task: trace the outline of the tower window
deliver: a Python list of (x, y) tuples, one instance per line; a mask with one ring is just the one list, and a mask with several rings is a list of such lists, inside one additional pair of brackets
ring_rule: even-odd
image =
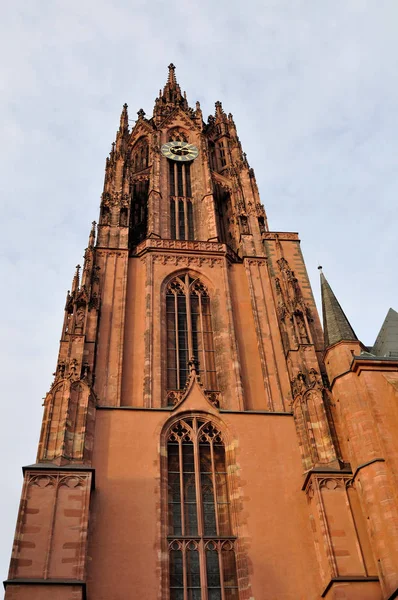
[(191, 163), (178, 163), (173, 161), (169, 161), (169, 182), (170, 204), (170, 226), (172, 239), (193, 240), (194, 236), (193, 211), (190, 170)]
[(168, 435), (167, 449), (168, 473), (168, 533), (170, 600), (238, 600), (238, 588), (235, 555), (235, 539), (232, 533), (230, 498), (228, 485), (225, 448), (221, 432), (214, 424), (199, 417), (191, 417), (179, 421), (173, 425)]
[(226, 157), (225, 152), (224, 145), (223, 141), (220, 141), (218, 145), (219, 147), (219, 152), (221, 167), (222, 168), (226, 166)]
[(148, 143), (146, 138), (141, 138), (135, 145), (133, 149), (131, 162), (132, 168), (132, 172), (136, 172), (146, 168), (148, 165), (149, 154), (149, 150)]
[(257, 218), (259, 219), (258, 220), (260, 232), (261, 234), (266, 232), (265, 222), (265, 218), (261, 216)]
[(133, 184), (132, 188), (131, 209), (130, 219), (129, 242), (130, 247), (131, 247), (137, 244), (145, 238), (147, 231), (147, 206), (149, 185), (149, 181), (140, 181)]
[(190, 360), (194, 364), (203, 384), (207, 390), (217, 390), (215, 360), (210, 305), (210, 299), (206, 288), (199, 279), (194, 279), (187, 273), (172, 280), (167, 287), (166, 298), (167, 346), (167, 387), (168, 391), (184, 389), (189, 377)]

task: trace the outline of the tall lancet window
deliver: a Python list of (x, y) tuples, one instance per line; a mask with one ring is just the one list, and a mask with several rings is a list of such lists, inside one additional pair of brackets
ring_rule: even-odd
[(239, 596), (237, 578), (235, 554), (236, 539), (233, 534), (231, 523), (231, 506), (227, 472), (225, 447), (222, 434), (216, 425), (202, 417), (182, 418), (170, 428), (167, 438), (168, 489), (168, 537), (169, 561), (169, 600), (238, 600)]
[[(170, 206), (170, 231), (172, 239), (189, 240), (194, 240), (193, 208), (192, 201), (191, 174), (191, 162), (178, 162), (169, 160), (169, 184)], [(168, 135), (168, 141), (188, 141), (186, 133), (179, 129), (175, 129)]]
[(183, 389), (188, 379), (191, 360), (199, 375), (206, 390), (217, 390), (214, 346), (210, 304), (210, 300), (207, 289), (199, 279), (192, 277), (188, 272), (172, 280), (167, 286), (166, 299), (167, 345), (167, 387), (168, 391)]

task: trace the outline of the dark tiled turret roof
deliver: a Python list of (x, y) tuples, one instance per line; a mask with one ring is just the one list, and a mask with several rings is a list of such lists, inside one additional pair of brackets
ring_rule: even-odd
[(322, 270), (320, 274), (321, 282), (322, 308), (325, 346), (326, 348), (342, 340), (356, 340), (358, 339), (347, 318), (324, 275), (323, 276)]

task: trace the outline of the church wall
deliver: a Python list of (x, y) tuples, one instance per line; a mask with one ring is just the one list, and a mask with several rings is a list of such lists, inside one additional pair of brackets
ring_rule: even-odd
[(120, 405), (121, 381), (123, 351), (125, 306), (127, 263), (128, 259), (127, 251), (111, 251), (99, 250), (97, 253), (101, 284), (101, 309), (97, 344), (95, 389), (99, 404), (116, 406)]
[[(161, 600), (158, 576), (162, 567), (160, 531), (160, 433), (170, 413), (129, 409), (98, 409), (93, 464), (96, 469), (96, 490), (91, 507), (90, 542), (88, 554), (88, 585), (89, 597), (104, 600), (120, 595), (125, 600), (143, 597), (147, 600)], [(317, 563), (305, 496), (302, 491), (301, 463), (292, 416), (222, 413), (217, 416), (225, 424), (236, 459), (236, 516), (239, 542), (244, 550), (243, 570), (247, 571), (251, 587), (251, 597), (257, 600), (272, 598), (315, 600), (319, 598), (321, 583), (317, 570), (309, 567)]]
[(54, 600), (55, 597), (58, 600), (84, 600), (84, 593), (81, 585), (67, 585), (35, 584), (31, 583), (26, 585), (8, 585), (6, 591), (5, 600)]
[(236, 332), (244, 395), (244, 408), (247, 410), (266, 410), (266, 404), (264, 396), (264, 387), (261, 375), (261, 364), (258, 349), (258, 342), (256, 338), (253, 314), (247, 278), (243, 265), (232, 265), (229, 270), (229, 277), (231, 289), (231, 296), (233, 311), (233, 316)]
[(121, 405), (126, 406), (143, 406), (144, 365), (145, 357), (145, 347), (144, 343), (145, 329), (145, 266), (143, 262), (137, 258), (129, 259), (126, 300), (126, 304), (123, 364)]

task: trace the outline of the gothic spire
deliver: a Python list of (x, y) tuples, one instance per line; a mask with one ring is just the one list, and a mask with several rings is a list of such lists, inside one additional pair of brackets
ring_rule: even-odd
[(175, 73), (175, 66), (172, 62), (168, 68), (168, 76), (166, 84), (163, 89), (163, 92), (160, 91), (159, 96), (155, 102), (155, 113), (164, 113), (165, 106), (179, 106), (185, 110), (188, 110), (188, 104), (185, 93), (181, 94), (181, 89), (177, 81)]
[(342, 308), (333, 292), (322, 271), (322, 267), (319, 267), (320, 272), (323, 320), (325, 347), (326, 348), (340, 341), (347, 340), (357, 341), (358, 339), (347, 318)]

